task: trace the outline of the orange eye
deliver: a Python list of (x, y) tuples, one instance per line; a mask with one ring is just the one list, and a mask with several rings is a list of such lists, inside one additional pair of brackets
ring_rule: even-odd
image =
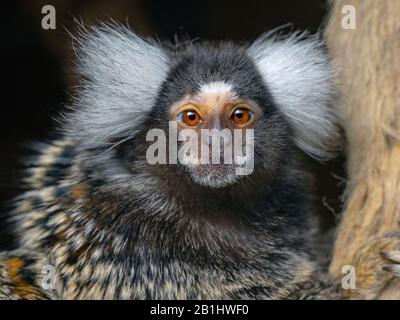
[(187, 110), (178, 115), (178, 119), (182, 122), (188, 126), (196, 126), (200, 123), (201, 119), (199, 115), (196, 111), (192, 110)]
[(241, 125), (245, 124), (251, 120), (253, 116), (253, 114), (250, 110), (243, 108), (237, 108), (233, 113), (231, 117), (232, 117), (232, 119), (236, 124)]

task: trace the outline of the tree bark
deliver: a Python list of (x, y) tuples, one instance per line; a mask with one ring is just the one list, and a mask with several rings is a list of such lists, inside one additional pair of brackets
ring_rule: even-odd
[[(348, 181), (344, 197), (345, 207), (338, 229), (330, 270), (333, 276), (341, 276), (342, 266), (354, 264), (354, 258), (360, 250), (371, 242), (373, 237), (382, 236), (390, 232), (399, 232), (400, 228), (400, 43), (400, 0), (335, 0), (332, 4), (331, 12), (326, 31), (327, 45), (334, 62), (339, 70), (340, 101), (338, 106), (346, 136), (346, 145)], [(400, 299), (400, 280), (391, 278), (377, 298)], [(356, 14), (356, 30), (345, 29), (341, 26), (344, 15), (341, 8), (346, 5), (354, 6)]]

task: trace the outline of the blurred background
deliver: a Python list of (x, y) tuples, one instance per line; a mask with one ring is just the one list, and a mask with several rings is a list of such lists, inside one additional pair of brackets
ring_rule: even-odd
[[(73, 19), (82, 20), (86, 25), (112, 19), (129, 25), (140, 34), (173, 41), (176, 37), (180, 38), (249, 41), (253, 40), (267, 30), (289, 23), (292, 29), (306, 29), (314, 32), (320, 29), (328, 11), (327, 0), (248, 0), (244, 1), (224, 0), (172, 0), (115, 0), (111, 1), (99, 0), (61, 0), (55, 1), (13, 0), (3, 2), (0, 17), (0, 45), (2, 80), (2, 98), (0, 116), (0, 248), (10, 244), (12, 239), (12, 228), (6, 228), (4, 221), (10, 206), (9, 201), (19, 193), (24, 163), (23, 158), (31, 153), (26, 147), (30, 142), (49, 139), (53, 136), (57, 124), (54, 120), (64, 105), (68, 104), (68, 97), (78, 80), (73, 70), (74, 57), (69, 32), (74, 33), (77, 26)], [(310, 160), (309, 164), (317, 174), (316, 188), (318, 194), (316, 202), (324, 229), (328, 230), (334, 223), (341, 208), (340, 196), (344, 187), (344, 156), (340, 155), (337, 159), (323, 166)], [(56, 8), (56, 30), (42, 30), (41, 22), (44, 15), (41, 11), (43, 6), (50, 4)]]

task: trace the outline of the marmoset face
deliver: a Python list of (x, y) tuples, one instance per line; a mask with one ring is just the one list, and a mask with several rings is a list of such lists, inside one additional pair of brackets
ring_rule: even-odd
[(333, 73), (319, 37), (297, 33), (284, 37), (267, 34), (249, 45), (241, 46), (228, 42), (208, 43), (197, 42), (175, 46), (165, 45), (141, 38), (130, 30), (120, 26), (101, 25), (85, 31), (77, 41), (78, 70), (82, 76), (82, 82), (73, 105), (74, 111), (67, 119), (66, 129), (68, 136), (76, 140), (81, 151), (89, 155), (86, 164), (114, 189), (128, 191), (140, 182), (152, 186), (175, 177), (174, 183), (185, 183), (211, 188), (224, 188), (253, 181), (253, 187), (268, 184), (268, 178), (281, 177), (290, 160), (298, 150), (318, 159), (325, 159), (333, 155), (338, 141), (337, 118), (330, 105), (334, 99)]
[[(154, 114), (164, 115), (152, 125), (164, 128), (169, 122), (168, 137), (169, 151), (176, 146), (177, 162), (171, 161), (171, 151), (165, 165), (176, 165), (184, 172), (191, 183), (196, 183), (206, 187), (219, 188), (238, 183), (243, 179), (251, 179), (252, 175), (261, 173), (270, 174), (283, 162), (284, 154), (292, 145), (289, 139), (290, 128), (276, 107), (270, 94), (254, 64), (241, 48), (230, 45), (214, 47), (210, 46), (192, 45), (186, 50), (177, 53), (174, 58), (176, 62), (162, 86), (153, 110)], [(174, 135), (178, 135), (175, 144), (170, 142), (175, 139)], [(177, 130), (171, 131), (171, 125)]]

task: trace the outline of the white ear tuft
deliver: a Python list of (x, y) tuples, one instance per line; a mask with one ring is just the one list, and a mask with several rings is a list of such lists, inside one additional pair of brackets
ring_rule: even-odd
[(337, 113), (333, 107), (335, 99), (334, 73), (324, 49), (320, 35), (311, 36), (304, 33), (295, 33), (284, 38), (267, 34), (254, 42), (248, 49), (248, 54), (255, 62), (276, 104), (292, 126), (295, 133), (295, 142), (299, 148), (309, 155), (318, 159), (326, 159), (331, 157), (338, 149), (340, 138), (338, 127)]
[(80, 36), (76, 39), (77, 45), (76, 51), (78, 60), (77, 68), (82, 77), (82, 84), (73, 104), (74, 113), (70, 114), (67, 131), (88, 146), (94, 147), (109, 143), (110, 138), (118, 138), (135, 133), (136, 125), (154, 104), (162, 83), (166, 79), (169, 68), (169, 63), (166, 54), (158, 44), (142, 39), (126, 27), (118, 25), (103, 24), (82, 31)]

